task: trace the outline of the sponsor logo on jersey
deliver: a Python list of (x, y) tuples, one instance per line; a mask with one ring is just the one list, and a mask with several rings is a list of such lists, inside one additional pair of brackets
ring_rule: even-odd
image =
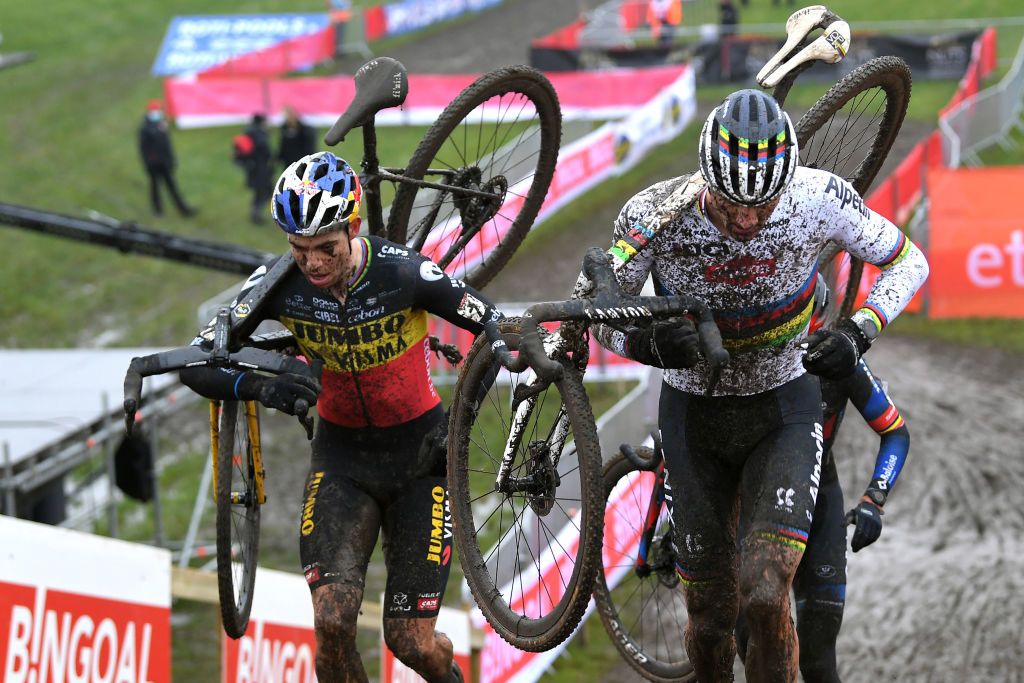
[(409, 598), (406, 593), (398, 592), (393, 595), (392, 602), (388, 607), (388, 611), (392, 613), (401, 612), (409, 612), (412, 608), (409, 602)]
[(697, 257), (706, 256), (714, 258), (718, 258), (728, 256), (731, 252), (729, 245), (723, 242), (712, 242), (708, 243), (682, 243), (674, 245), (672, 249), (672, 254), (693, 257)]
[(710, 265), (705, 268), (705, 282), (717, 282), (739, 287), (748, 285), (758, 278), (773, 276), (776, 271), (776, 262), (775, 258), (763, 259), (757, 259), (750, 256), (738, 256), (723, 264)]
[(294, 335), (301, 350), (308, 356), (323, 359), (327, 368), (333, 371), (359, 371), (384, 365), (403, 353), (411, 346), (421, 341), (427, 334), (426, 314), (410, 315), (410, 311), (406, 310), (361, 323), (343, 326), (328, 323), (299, 320), (282, 316), (281, 321)]
[(456, 311), (464, 318), (477, 322), (482, 322), (488, 308), (486, 304), (467, 291), (463, 296)]
[(310, 312), (312, 309), (305, 301), (304, 297), (300, 294), (292, 294), (286, 298), (285, 302), (286, 308), (292, 311)]
[(320, 569), (318, 564), (314, 564), (304, 568), (303, 574), (308, 584), (311, 584), (321, 579)]
[(831, 578), (836, 576), (837, 572), (836, 568), (831, 565), (819, 565), (814, 570), (816, 575), (821, 578)]
[(408, 256), (409, 251), (405, 249), (392, 246), (386, 244), (381, 247), (378, 256), (382, 257), (388, 255)]
[(776, 509), (780, 510), (784, 508), (789, 513), (793, 512), (794, 503), (793, 496), (795, 493), (795, 489), (790, 488), (779, 487), (776, 492), (777, 498)]
[(885, 466), (876, 482), (878, 488), (882, 490), (887, 490), (895, 469), (898, 459), (897, 454), (890, 454), (887, 458)]
[(440, 280), (446, 276), (439, 266), (431, 261), (423, 261), (419, 268), (419, 272), (422, 279), (429, 282)]
[(313, 303), (317, 308), (329, 310), (337, 312), (339, 309), (339, 302), (337, 301), (325, 299), (315, 296), (313, 298)]
[(824, 194), (833, 193), (841, 202), (840, 209), (844, 209), (849, 205), (866, 219), (870, 214), (869, 210), (866, 206), (861, 198), (848, 183), (834, 176), (830, 176)]
[(248, 316), (251, 312), (251, 308), (249, 304), (245, 303), (241, 303), (234, 307), (233, 311), (236, 317), (240, 318), (244, 318)]
[(365, 308), (359, 308), (350, 312), (346, 319), (346, 323), (353, 324), (376, 318), (382, 315), (385, 310), (385, 306), (378, 306), (367, 309)]

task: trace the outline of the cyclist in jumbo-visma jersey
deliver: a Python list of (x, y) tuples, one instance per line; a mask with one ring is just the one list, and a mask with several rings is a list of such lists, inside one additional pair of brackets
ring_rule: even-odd
[[(462, 680), (448, 637), (434, 631), (450, 568), (452, 546), (444, 448), (445, 413), (429, 375), (428, 312), (477, 334), (484, 320), (501, 315), (478, 291), (446, 275), (436, 264), (412, 250), (378, 237), (358, 237), (361, 190), (358, 177), (345, 161), (326, 151), (294, 161), (277, 181), (272, 206), (273, 218), (287, 234), (296, 265), (254, 315), (279, 321), (291, 331), (303, 356), (324, 361), (322, 384), (298, 375), (269, 376), (201, 368), (181, 371), (182, 380), (200, 394), (215, 399), (259, 400), (264, 406), (295, 414), (297, 400), (316, 403), (320, 418), (314, 438), (299, 527), (301, 564), (312, 594), (317, 645), (316, 670), (320, 682), (368, 680), (356, 646), (356, 627), (369, 559), (381, 528), (387, 575), (383, 628), (385, 641), (398, 658), (430, 682)], [(256, 270), (245, 284), (238, 300), (265, 275), (274, 262)], [(206, 329), (194, 343), (212, 338), (212, 328)]]
[[(600, 342), (614, 352), (665, 370), (658, 419), (672, 488), (686, 504), (674, 506), (679, 563), (689, 619), (683, 639), (699, 681), (730, 681), (736, 652), (734, 629), (741, 608), (748, 618), (750, 637), (744, 667), (749, 682), (797, 680), (797, 640), (790, 618), (790, 588), (806, 545), (820, 479), (825, 441), (818, 376), (837, 379), (850, 375), (879, 332), (900, 312), (926, 278), (929, 269), (922, 253), (895, 225), (869, 209), (846, 181), (826, 171), (798, 167), (798, 146), (789, 117), (770, 96), (754, 89), (733, 93), (709, 115), (702, 130), (699, 149), (700, 175), (663, 181), (635, 195), (623, 208), (614, 226), (613, 252), (636, 253), (617, 273), (625, 290), (636, 293), (651, 274), (657, 294), (688, 294), (708, 301), (732, 357), (712, 395), (708, 397), (705, 366), (696, 356), (696, 333), (691, 321), (666, 321), (624, 331), (601, 325), (595, 332)], [(834, 328), (808, 334), (819, 257), (829, 241), (882, 270), (864, 305)], [(652, 238), (650, 229), (660, 204), (685, 182), (707, 183), (694, 202)], [(743, 502), (745, 536), (736, 543), (740, 498)]]
[[(850, 546), (856, 552), (874, 543), (882, 532), (882, 509), (903, 468), (909, 451), (910, 437), (904, 418), (862, 357), (853, 373), (842, 379), (821, 381), (824, 424), (824, 452), (816, 503), (806, 549), (793, 582), (799, 650), (799, 669), (805, 683), (839, 683), (836, 646), (845, 608), (847, 523), (855, 527)], [(852, 404), (880, 438), (872, 475), (864, 493), (853, 508), (846, 512), (833, 449), (848, 403)], [(827, 288), (819, 275), (815, 298), (815, 313), (809, 326), (812, 332), (819, 328), (829, 298)], [(746, 622), (741, 613), (737, 628), (737, 645), (741, 658), (745, 658), (748, 635)]]

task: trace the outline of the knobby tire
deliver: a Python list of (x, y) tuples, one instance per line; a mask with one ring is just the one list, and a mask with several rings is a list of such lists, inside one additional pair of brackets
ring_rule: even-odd
[[(228, 636), (238, 639), (246, 632), (252, 604), (259, 542), (260, 506), (256, 499), (254, 465), (251, 452), (244, 403), (236, 401), (224, 401), (219, 422), (216, 488), (216, 529), (218, 586), (223, 627)], [(231, 490), (246, 495), (247, 505), (231, 504)]]
[[(544, 516), (529, 517), (518, 527), (529, 506), (526, 495), (496, 493), (495, 480), (509, 430), (511, 410), (508, 387), (496, 381), (497, 367), (487, 341), (482, 335), (470, 349), (457, 383), (450, 412), (448, 466), (455, 539), (466, 578), (478, 606), (497, 634), (520, 650), (545, 651), (564, 641), (579, 624), (588, 602), (601, 559), (603, 508), (600, 474), (601, 454), (593, 415), (579, 373), (567, 363), (564, 377), (539, 396), (532, 415), (540, 427), (525, 435), (513, 466), (513, 476), (525, 475), (530, 452), (526, 444), (535, 439), (543, 440), (554, 421), (551, 415), (563, 403), (568, 416), (579, 462), (575, 468), (567, 454), (559, 464), (561, 483), (554, 491), (553, 511)], [(563, 552), (572, 568), (557, 576), (565, 590), (557, 603), (550, 592), (549, 611), (528, 614), (519, 605), (534, 568), (539, 576), (541, 558), (560, 557)], [(558, 532), (565, 517), (571, 518), (575, 509), (581, 512), (578, 527), (579, 546), (574, 557), (568, 553), (572, 541), (550, 543), (551, 550), (534, 551), (528, 536), (537, 525), (536, 538), (548, 543)], [(512, 318), (499, 323), (505, 340), (513, 351), (519, 348), (519, 320)], [(505, 548), (505, 559), (513, 558), (513, 567), (501, 569), (502, 547), (495, 542), (514, 533), (515, 547)], [(513, 382), (525, 379), (525, 374), (512, 376)], [(545, 520), (549, 520), (554, 528), (548, 531)], [(569, 488), (578, 483), (578, 494)], [(504, 523), (513, 525), (503, 533)], [(492, 418), (503, 410), (509, 413)]]
[[(492, 71), (474, 82), (446, 107), (416, 149), (403, 175), (436, 182), (442, 179), (429, 171), (438, 169), (456, 173), (456, 178), (447, 178), (445, 183), (498, 191), (504, 186), (507, 198), (519, 194), (522, 204), (499, 210), (482, 205), (482, 201), (442, 195), (439, 212), (428, 222), (413, 213), (415, 207), (421, 214), (439, 197), (438, 192), (399, 182), (388, 219), (387, 238), (423, 252), (428, 235), (449, 240), (462, 233), (463, 218), (476, 213), (481, 217), (491, 215), (466, 244), (442, 242), (441, 247), (432, 247), (425, 253), (445, 268), (454, 263), (454, 274), (476, 288), (483, 288), (509, 260), (534, 223), (553, 177), (561, 138), (561, 114), (556, 92), (541, 72), (526, 66), (511, 66)], [(499, 242), (479, 263), (473, 263), (489, 239)], [(499, 121), (491, 123), (482, 120), (483, 111), (494, 112)], [(528, 189), (513, 191), (516, 182), (531, 178)], [(526, 158), (517, 156), (534, 145), (538, 148)], [(512, 223), (502, 238), (497, 231), (506, 223)], [(472, 203), (468, 209), (456, 206), (465, 201)]]
[[(641, 472), (619, 451), (603, 467), (603, 485), (606, 499), (621, 480), (624, 485), (636, 482), (637, 477), (646, 478), (646, 486), (637, 486), (644, 492), (629, 495), (623, 505), (627, 507), (625, 514), (605, 521), (606, 544), (612, 544), (603, 553), (610, 557), (622, 556), (622, 563), (631, 566), (613, 590), (609, 589), (605, 575), (614, 568), (600, 566), (593, 589), (597, 613), (610, 639), (624, 660), (645, 679), (659, 683), (692, 683), (696, 677), (683, 646), (683, 633), (687, 620), (682, 591), (673, 572), (653, 573), (641, 577), (634, 569), (639, 548), (632, 540), (642, 526), (651, 499), (649, 493), (656, 476), (654, 472)], [(620, 548), (614, 545), (618, 536), (613, 531), (624, 525), (630, 528), (629, 541)], [(670, 527), (666, 517), (659, 526), (658, 533), (670, 533)], [(662, 503), (662, 516), (667, 514), (666, 506)], [(606, 515), (614, 514), (608, 509)]]
[[(845, 178), (862, 197), (866, 195), (883, 164), (899, 132), (909, 104), (912, 82), (910, 69), (902, 59), (883, 55), (860, 65), (830, 88), (796, 124), (796, 134), (800, 144), (801, 165), (824, 169)], [(852, 314), (864, 263), (851, 255), (847, 282), (839, 306), (833, 306), (826, 324), (830, 326), (837, 320)], [(838, 277), (833, 259), (826, 268), (826, 276), (838, 299)]]

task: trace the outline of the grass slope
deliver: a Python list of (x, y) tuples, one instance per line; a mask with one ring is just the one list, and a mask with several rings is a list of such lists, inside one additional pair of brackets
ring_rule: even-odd
[[(265, 250), (281, 250), (282, 243), (272, 226), (254, 227), (246, 221), (249, 196), (243, 185), (240, 171), (230, 163), (229, 146), (234, 127), (173, 132), (173, 139), (179, 161), (177, 177), (185, 197), (200, 208), (200, 216), (185, 221), (172, 211), (157, 219), (149, 211), (147, 182), (136, 152), (136, 130), (147, 100), (162, 95), (161, 82), (148, 73), (170, 19), (175, 15), (210, 13), (210, 5), (196, 0), (181, 0), (172, 6), (116, 0), (54, 0), (44, 17), (30, 4), (11, 3), (4, 13), (4, 50), (34, 52), (33, 62), (0, 72), (3, 89), (0, 128), (0, 200), (79, 216), (90, 210), (187, 236), (237, 243)], [(2, 229), (0, 243), (10, 258), (0, 274), (0, 290), (13, 295), (0, 298), (0, 344), (10, 347), (58, 347), (97, 344), (178, 344), (190, 337), (196, 326), (196, 304), (237, 282), (240, 278), (154, 259), (120, 254), (108, 249), (12, 229)], [(830, 5), (855, 25), (858, 19), (938, 18), (949, 15), (946, 7), (921, 1), (867, 7), (863, 3), (843, 0)], [(231, 5), (231, 12), (323, 12), (322, 0), (241, 0)], [(933, 119), (935, 109), (953, 92), (954, 83), (926, 83), (916, 86), (912, 115)], [(381, 158), (401, 164), (424, 129), (389, 129), (381, 140)], [(1008, 2), (976, 0), (957, 5), (958, 17), (1001, 16), (1014, 13)], [(755, 3), (743, 10), (743, 23), (782, 22), (791, 10)], [(360, 149), (358, 135), (341, 147), (342, 154), (356, 160)], [(627, 193), (607, 200), (620, 203)], [(719, 96), (710, 89), (701, 97)]]

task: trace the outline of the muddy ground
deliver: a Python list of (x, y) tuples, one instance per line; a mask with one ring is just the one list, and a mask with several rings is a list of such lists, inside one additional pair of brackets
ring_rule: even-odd
[[(1024, 358), (988, 350), (965, 348), (889, 334), (870, 351), (869, 360), (878, 374), (889, 381), (893, 398), (903, 411), (912, 435), (911, 456), (887, 508), (882, 538), (873, 546), (849, 558), (848, 606), (839, 645), (840, 672), (844, 681), (942, 681), (1024, 681), (1024, 386)], [(508, 0), (499, 8), (389, 52), (416, 72), (478, 72), (506, 64), (527, 62), (527, 41), (573, 20), (581, 10), (598, 4), (592, 0)], [(531, 249), (527, 258), (515, 259), (487, 290), (496, 300), (519, 301), (562, 298), (568, 294), (586, 246), (606, 244), (616, 207), (556, 236), (548, 236), (543, 253)], [(298, 554), (295, 529), (306, 462), (305, 447), (297, 441), (289, 459), (271, 463), (271, 506), (264, 515), (263, 551)], [(877, 439), (854, 415), (850, 415), (836, 448), (849, 498), (858, 495), (870, 476)], [(650, 182), (692, 167), (692, 152), (679, 169), (660, 169), (633, 188), (617, 188), (624, 199)], [(903, 133), (892, 156), (895, 160), (931, 127), (909, 126)], [(605, 676), (606, 682), (634, 679), (624, 665)]]

